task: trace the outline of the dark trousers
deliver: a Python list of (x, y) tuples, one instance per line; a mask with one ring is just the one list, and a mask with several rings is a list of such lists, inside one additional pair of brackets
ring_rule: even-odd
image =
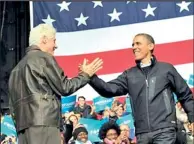
[(61, 143), (60, 130), (58, 128), (54, 127), (38, 126), (34, 127), (31, 127), (21, 131), (18, 134), (18, 144), (59, 144)]
[(137, 136), (137, 144), (175, 144), (176, 138), (176, 129), (174, 127), (171, 127), (167, 128), (163, 128), (152, 132), (139, 134)]

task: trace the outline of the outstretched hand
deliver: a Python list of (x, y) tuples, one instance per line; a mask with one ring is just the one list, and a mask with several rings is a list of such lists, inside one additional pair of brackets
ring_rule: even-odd
[(83, 63), (79, 65), (79, 72), (83, 72), (87, 73), (90, 77), (94, 75), (98, 70), (102, 69), (102, 65), (103, 63), (102, 59), (97, 58), (94, 60), (90, 63), (89, 64), (87, 59), (84, 59)]

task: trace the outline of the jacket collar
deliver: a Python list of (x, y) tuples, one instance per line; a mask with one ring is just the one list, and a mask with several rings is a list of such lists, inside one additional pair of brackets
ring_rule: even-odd
[[(156, 64), (157, 60), (155, 56), (153, 55), (152, 54), (151, 63), (151, 67), (152, 67)], [(135, 61), (136, 63), (138, 68), (141, 68), (141, 61), (137, 60)]]
[(27, 46), (26, 53), (27, 53), (34, 50), (38, 50), (41, 51), (41, 49), (36, 45), (32, 45), (28, 47)]

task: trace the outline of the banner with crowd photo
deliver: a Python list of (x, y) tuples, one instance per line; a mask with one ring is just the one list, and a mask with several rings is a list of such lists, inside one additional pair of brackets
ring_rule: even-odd
[(125, 100), (126, 106), (126, 112), (131, 113), (132, 113), (132, 108), (130, 100), (130, 97), (128, 95)]
[(88, 137), (91, 142), (99, 142), (101, 141), (99, 137), (98, 136), (99, 130), (102, 125), (106, 122), (108, 122), (108, 118), (106, 119), (100, 120), (96, 120), (84, 118), (80, 118), (79, 123), (83, 124), (86, 128), (88, 132)]
[(189, 78), (187, 79), (185, 79), (185, 80), (190, 87), (194, 87), (194, 74), (190, 74)]
[(126, 115), (119, 118), (116, 122), (118, 125), (125, 124), (127, 124), (131, 130), (132, 129), (134, 128), (134, 122), (132, 114), (128, 114), (130, 115)]
[(2, 117), (1, 120), (1, 133), (6, 135), (9, 136), (15, 136), (16, 138), (17, 135), (16, 130), (12, 117), (8, 115), (6, 115)]
[(111, 108), (112, 104), (114, 99), (112, 98), (105, 98), (101, 96), (99, 96), (93, 99), (93, 103), (95, 107), (95, 111), (98, 112), (103, 110), (108, 107)]
[(64, 113), (72, 111), (76, 103), (76, 95), (74, 95), (70, 96), (62, 97), (61, 102), (62, 107), (61, 105), (62, 113), (63, 115)]
[(130, 130), (130, 138), (134, 140), (135, 136), (135, 128), (131, 129)]
[(116, 122), (120, 127), (121, 124), (125, 124), (129, 126), (130, 130), (130, 138), (133, 139), (134, 139), (135, 135), (135, 131), (134, 120), (132, 114), (128, 114), (130, 115), (126, 115), (118, 119)]

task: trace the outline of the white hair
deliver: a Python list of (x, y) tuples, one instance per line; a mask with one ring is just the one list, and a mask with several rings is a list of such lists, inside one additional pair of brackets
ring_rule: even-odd
[(55, 37), (56, 31), (56, 29), (52, 26), (48, 24), (39, 24), (39, 25), (31, 29), (29, 39), (29, 43), (30, 47), (32, 45), (38, 45), (40, 42), (41, 38), (45, 36), (49, 38), (51, 38)]

